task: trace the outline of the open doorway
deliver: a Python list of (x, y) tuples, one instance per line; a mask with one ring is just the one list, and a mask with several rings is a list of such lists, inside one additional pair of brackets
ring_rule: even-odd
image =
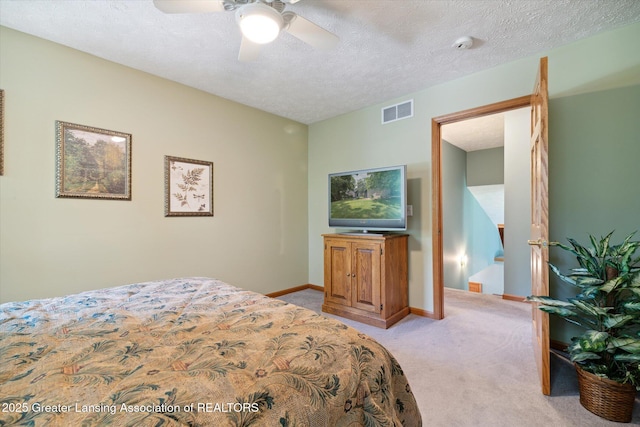
[[(504, 248), (505, 200), (505, 144), (509, 139), (505, 132), (505, 122), (511, 119), (503, 112), (442, 125), (442, 152), (443, 246), (443, 275), (445, 288), (490, 295), (504, 295)], [(529, 129), (525, 122), (522, 130), (527, 142)]]
[[(446, 125), (525, 108), (530, 108), (530, 95), (501, 102), (432, 119), (432, 161), (433, 167), (432, 171), (433, 187), (432, 197), (433, 211), (433, 258), (434, 280), (434, 318), (439, 319), (444, 318), (444, 271), (445, 255), (444, 250), (445, 230), (443, 226), (443, 184), (442, 180), (443, 174), (443, 147), (442, 128)], [(458, 263), (458, 267), (463, 262), (469, 263), (468, 253), (465, 261), (464, 254), (460, 253), (452, 259), (447, 259), (448, 263)], [(503, 297), (510, 299), (510, 295), (503, 290)], [(529, 133), (529, 125), (525, 129)], [(525, 161), (528, 165), (528, 156)], [(525, 216), (524, 221), (529, 221)], [(528, 123), (528, 113), (526, 117)]]

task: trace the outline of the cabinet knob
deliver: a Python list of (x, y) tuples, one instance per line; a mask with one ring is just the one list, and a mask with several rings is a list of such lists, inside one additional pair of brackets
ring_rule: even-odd
[(346, 276), (349, 277), (352, 275), (349, 273), (347, 273)]

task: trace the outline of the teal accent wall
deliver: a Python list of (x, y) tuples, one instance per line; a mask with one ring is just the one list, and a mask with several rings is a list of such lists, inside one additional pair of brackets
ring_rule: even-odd
[[(566, 238), (571, 237), (587, 244), (589, 233), (599, 237), (615, 230), (613, 241), (617, 243), (623, 240), (629, 233), (638, 230), (636, 238), (640, 239), (640, 85), (626, 87), (549, 100), (549, 188), (550, 239), (566, 242)], [(550, 251), (550, 261), (564, 270), (576, 266), (575, 259), (560, 249), (553, 247)], [(572, 334), (570, 326), (561, 320), (552, 318), (552, 338), (568, 343)], [(550, 280), (551, 292), (555, 297), (566, 298), (574, 295), (573, 290), (552, 276)]]
[[(467, 283), (469, 276), (476, 274), (493, 263), (496, 256), (501, 255), (503, 251), (498, 229), (496, 224), (493, 223), (481, 205), (469, 190), (465, 188), (464, 197), (464, 226), (467, 248), (468, 246), (468, 260), (465, 270)], [(466, 282), (464, 289), (467, 289), (468, 285)]]

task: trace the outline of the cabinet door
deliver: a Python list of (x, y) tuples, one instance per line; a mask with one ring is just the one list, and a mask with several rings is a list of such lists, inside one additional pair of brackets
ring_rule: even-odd
[(377, 243), (355, 242), (352, 245), (351, 272), (352, 294), (351, 298), (352, 306), (359, 309), (376, 313), (380, 313), (380, 294), (381, 282), (380, 278), (381, 266), (381, 244)]
[(325, 301), (346, 306), (351, 306), (351, 268), (350, 245), (348, 242), (327, 239), (325, 242), (324, 271)]

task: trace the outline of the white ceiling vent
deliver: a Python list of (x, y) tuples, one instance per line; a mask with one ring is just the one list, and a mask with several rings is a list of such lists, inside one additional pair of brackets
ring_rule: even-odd
[(382, 108), (382, 124), (388, 123), (407, 118), (413, 117), (413, 99), (397, 104)]

